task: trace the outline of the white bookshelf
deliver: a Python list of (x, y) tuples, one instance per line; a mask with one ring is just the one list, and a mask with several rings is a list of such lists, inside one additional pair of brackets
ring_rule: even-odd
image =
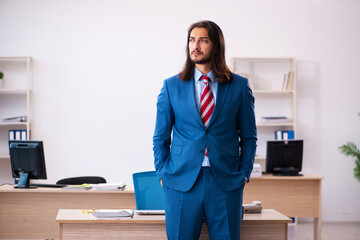
[[(8, 148), (9, 130), (26, 130), (27, 134), (27, 139), (30, 139), (31, 119), (31, 113), (32, 101), (31, 97), (32, 83), (32, 61), (31, 57), (0, 57), (0, 72), (4, 72), (4, 78), (0, 90), (0, 160), (9, 159)], [(27, 116), (27, 122), (4, 122), (2, 119), (17, 116)]]
[[(236, 73), (246, 77), (249, 79), (249, 83), (252, 88), (255, 99), (255, 104), (256, 124), (258, 132), (258, 141), (257, 154), (255, 160), (256, 163), (260, 163), (264, 172), (265, 169), (266, 141), (275, 139), (275, 131), (278, 130), (284, 131), (289, 130), (294, 130), (295, 140), (297, 137), (297, 123), (296, 82), (296, 62), (294, 58), (263, 58), (259, 57), (255, 58), (251, 57), (235, 57), (231, 59), (231, 70)], [(262, 122), (261, 118), (271, 116), (284, 116), (288, 118), (288, 121), (284, 122)], [(294, 73), (293, 74), (291, 82), (287, 88), (283, 87), (284, 76), (290, 72)]]

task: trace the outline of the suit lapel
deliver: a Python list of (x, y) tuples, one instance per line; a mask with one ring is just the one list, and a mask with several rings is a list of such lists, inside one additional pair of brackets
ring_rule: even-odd
[(185, 81), (181, 80), (182, 89), (188, 104), (190, 111), (194, 116), (197, 122), (204, 128), (204, 125), (201, 119), (201, 117), (196, 105), (195, 98), (194, 82), (194, 78), (192, 77), (189, 81)]
[(217, 96), (215, 107), (214, 111), (209, 122), (208, 127), (209, 128), (219, 114), (220, 113), (225, 101), (228, 91), (230, 83), (225, 83), (227, 84), (222, 83), (218, 83)]

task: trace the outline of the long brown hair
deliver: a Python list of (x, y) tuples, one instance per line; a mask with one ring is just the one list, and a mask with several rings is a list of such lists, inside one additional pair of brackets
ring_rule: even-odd
[(189, 50), (189, 42), (191, 31), (195, 28), (203, 28), (207, 29), (209, 37), (213, 44), (213, 49), (211, 55), (211, 59), (210, 59), (212, 66), (211, 68), (213, 72), (219, 83), (223, 83), (232, 82), (233, 76), (226, 64), (225, 57), (225, 42), (222, 31), (218, 25), (211, 21), (201, 21), (191, 25), (188, 30), (187, 44), (186, 51), (186, 61), (183, 69), (180, 73), (179, 78), (186, 81), (191, 79), (194, 73), (195, 64), (191, 60)]

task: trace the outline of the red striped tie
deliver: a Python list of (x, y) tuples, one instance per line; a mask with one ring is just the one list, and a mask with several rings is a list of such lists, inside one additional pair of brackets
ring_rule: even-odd
[[(200, 112), (201, 117), (204, 124), (205, 128), (207, 128), (209, 122), (212, 114), (214, 110), (215, 104), (214, 97), (210, 88), (209, 84), (210, 78), (207, 76), (202, 76), (201, 79), (203, 79), (204, 83), (204, 86), (203, 91), (201, 95)], [(205, 147), (205, 155), (208, 156), (207, 147)]]
[(214, 110), (215, 104), (214, 97), (211, 90), (210, 89), (209, 83), (210, 79), (208, 76), (202, 76), (201, 79), (203, 79), (204, 83), (204, 86), (203, 91), (201, 95), (200, 114), (205, 127), (206, 128), (207, 127), (210, 120), (212, 114)]

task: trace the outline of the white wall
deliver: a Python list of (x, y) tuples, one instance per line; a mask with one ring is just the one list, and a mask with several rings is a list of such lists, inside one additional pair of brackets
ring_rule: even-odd
[[(324, 221), (360, 221), (360, 184), (353, 176), (353, 160), (340, 154), (337, 147), (351, 140), (360, 145), (360, 122), (358, 117), (360, 98), (360, 0), (275, 0), (201, 1), (185, 0), (174, 3), (165, 0), (141, 1), (30, 0), (0, 0), (0, 56), (30, 56), (34, 57), (33, 116), (32, 138), (44, 140), (49, 183), (61, 178), (82, 175), (102, 175), (110, 182), (124, 181), (132, 186), (131, 172), (153, 170), (152, 137), (154, 127), (156, 98), (164, 79), (179, 72), (183, 63), (187, 28), (193, 22), (204, 19), (214, 20), (223, 29), (227, 43), (227, 60), (234, 56), (296, 57), (298, 62), (298, 114), (299, 136), (305, 140), (304, 172), (324, 174), (322, 201)], [(11, 181), (10, 172), (2, 171), (1, 181)], [(0, 168), (10, 167), (8, 163), (3, 161)]]

